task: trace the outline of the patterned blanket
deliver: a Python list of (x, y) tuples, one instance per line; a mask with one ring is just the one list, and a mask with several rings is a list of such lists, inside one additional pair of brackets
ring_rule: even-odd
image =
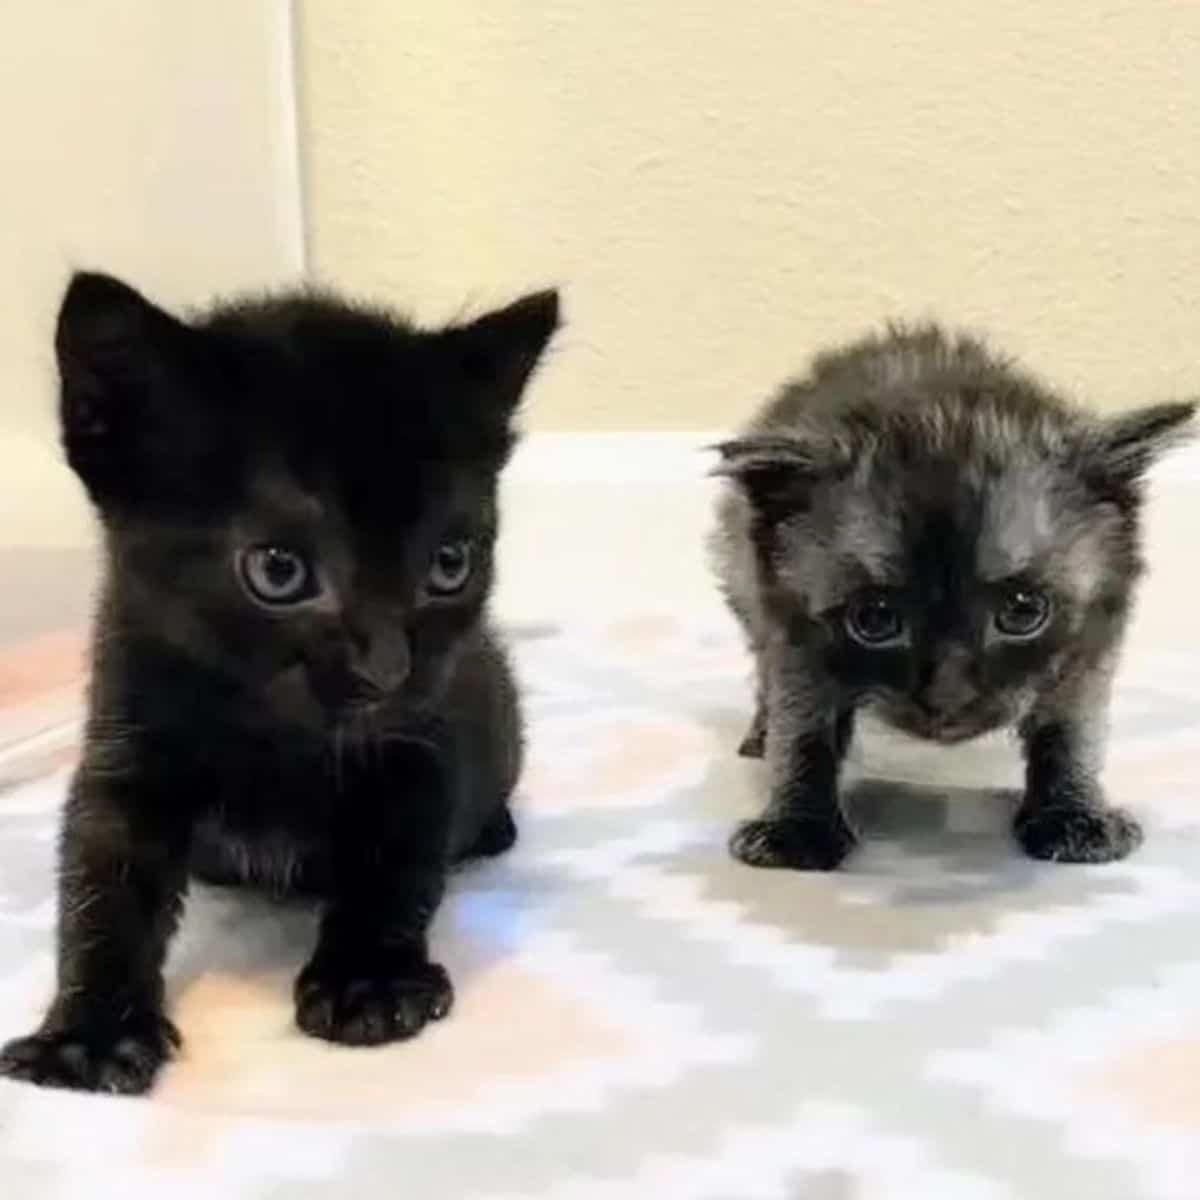
[[(290, 984), (314, 936), (311, 911), (196, 887), (168, 969), (171, 1005), (187, 1045), (149, 1100), (95, 1098), (0, 1082), (0, 1196), (36, 1200), (394, 1199), (567, 1200), (655, 1196), (678, 1200), (973, 1200), (977, 1197), (1198, 1200), (1200, 1182), (1200, 654), (1131, 654), (1120, 682), (1107, 782), (1150, 826), (1145, 850), (1124, 864), (1094, 868), (1034, 864), (1017, 856), (1005, 831), (1018, 775), (1017, 748), (1002, 738), (953, 751), (924, 748), (868, 728), (854, 762), (850, 804), (868, 841), (843, 872), (827, 875), (756, 872), (730, 861), (722, 845), (735, 818), (754, 809), (762, 769), (733, 755), (749, 711), (745, 658), (729, 625), (648, 616), (595, 626), (519, 628), (513, 633), (531, 716), (532, 758), (521, 789), (522, 838), (513, 854), (459, 874), (432, 937), (458, 988), (454, 1014), (410, 1044), (370, 1050), (339, 1049), (304, 1037), (292, 1025)], [(23, 1033), (36, 1019), (51, 987), (54, 829), (76, 741), (81, 639), (67, 632), (16, 639), (0, 650), (0, 1033)]]

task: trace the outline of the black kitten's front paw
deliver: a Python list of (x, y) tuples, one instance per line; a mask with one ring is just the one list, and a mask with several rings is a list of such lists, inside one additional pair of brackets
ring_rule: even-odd
[(369, 1046), (409, 1038), (418, 1033), (429, 1021), (441, 1019), (449, 1013), (453, 1000), (452, 986), (445, 969), (438, 964), (422, 961), (408, 964), (392, 972), (357, 971), (337, 966), (309, 963), (300, 974), (295, 985), (296, 1019), (300, 1029), (312, 1036), (348, 1045)]
[(1143, 839), (1142, 827), (1129, 813), (1113, 807), (1069, 803), (1048, 805), (1019, 811), (1014, 823), (1014, 835), (1027, 854), (1036, 859), (1067, 863), (1103, 863), (1122, 859), (1137, 849)]
[(854, 834), (839, 813), (833, 822), (810, 819), (755, 819), (742, 823), (731, 838), (730, 850), (734, 857), (747, 864), (756, 867), (827, 871), (835, 869), (856, 845)]
[(148, 1091), (158, 1071), (182, 1042), (174, 1025), (159, 1013), (145, 1013), (114, 1023), (80, 1024), (59, 1030), (45, 1031), (11, 1041), (0, 1052), (0, 1075), (45, 1086), (126, 1094), (139, 1094)]

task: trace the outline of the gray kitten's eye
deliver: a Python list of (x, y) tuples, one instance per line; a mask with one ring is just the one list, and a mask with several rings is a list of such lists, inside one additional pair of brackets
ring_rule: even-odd
[(248, 549), (241, 554), (239, 565), (243, 583), (255, 599), (266, 605), (281, 606), (295, 604), (312, 598), (317, 592), (315, 575), (306, 558), (299, 553), (281, 546), (265, 545)]
[(1007, 592), (994, 611), (993, 619), (996, 630), (1002, 635), (1011, 639), (1024, 639), (1032, 637), (1042, 630), (1050, 616), (1051, 606), (1049, 598), (1043, 593), (1032, 588), (1014, 587)]
[(845, 620), (846, 628), (851, 637), (863, 645), (872, 648), (879, 648), (894, 645), (902, 639), (905, 629), (904, 617), (899, 607), (884, 595), (870, 594), (852, 601), (846, 611)]
[(464, 587), (471, 573), (471, 544), (463, 538), (442, 542), (435, 552), (427, 578), (427, 588), (431, 594), (444, 596), (456, 593)]

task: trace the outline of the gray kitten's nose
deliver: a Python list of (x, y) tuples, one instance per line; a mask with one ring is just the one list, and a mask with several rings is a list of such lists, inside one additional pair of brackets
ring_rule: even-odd
[(978, 690), (971, 680), (969, 674), (969, 652), (961, 648), (954, 648), (944, 653), (937, 663), (917, 698), (922, 707), (931, 713), (949, 715), (966, 707), (978, 697)]

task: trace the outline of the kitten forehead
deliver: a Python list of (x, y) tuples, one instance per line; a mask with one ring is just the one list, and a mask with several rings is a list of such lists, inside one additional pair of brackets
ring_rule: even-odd
[(845, 562), (853, 565), (875, 583), (884, 584), (899, 582), (900, 558), (902, 552), (903, 534), (899, 511), (896, 507), (883, 504), (869, 492), (857, 489), (832, 498), (833, 535), (831, 540), (837, 556)]
[(269, 459), (252, 473), (250, 491), (254, 504), (277, 517), (304, 523), (317, 523), (326, 516), (326, 507), (317, 491), (304, 486), (295, 475), (276, 459)]
[(899, 586), (904, 583), (903, 532), (898, 512), (883, 505), (869, 492), (835, 488), (816, 498), (811, 511), (793, 516), (778, 526), (778, 570), (781, 581), (795, 594), (805, 596), (812, 612), (821, 612), (842, 602), (850, 593), (868, 585)]
[(979, 578), (989, 581), (999, 581), (1026, 572), (1047, 555), (1056, 540), (1056, 501), (1054, 472), (1045, 464), (1028, 464), (1011, 468), (983, 485), (981, 521), (976, 556), (976, 567)]

